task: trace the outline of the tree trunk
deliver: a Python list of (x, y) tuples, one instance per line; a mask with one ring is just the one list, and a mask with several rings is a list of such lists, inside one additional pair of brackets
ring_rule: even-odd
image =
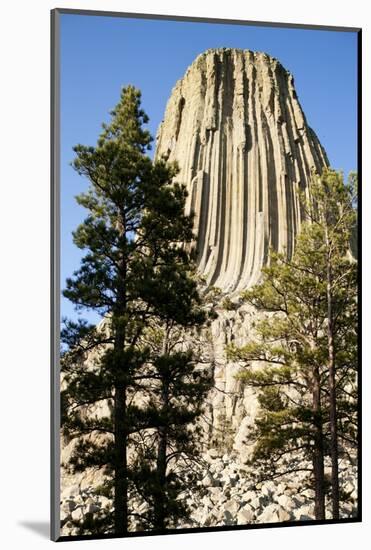
[(324, 460), (323, 437), (323, 426), (321, 404), (319, 368), (317, 366), (314, 370), (313, 383), (313, 405), (314, 427), (314, 442), (313, 465), (314, 482), (315, 502), (315, 519), (321, 520), (325, 519), (325, 501), (324, 478)]
[[(330, 428), (330, 445), (331, 467), (332, 503), (332, 509), (333, 519), (339, 519), (339, 482), (338, 459), (338, 444), (337, 421), (336, 387), (335, 368), (335, 354), (333, 328), (332, 297), (332, 278), (331, 261), (328, 251), (327, 266), (327, 325), (328, 347), (329, 388), (329, 406)], [(329, 252), (329, 244), (328, 233), (326, 230), (326, 244)]]
[(114, 411), (115, 431), (115, 469), (114, 492), (114, 514), (115, 534), (120, 535), (126, 535), (128, 528), (128, 506), (127, 483), (127, 434), (125, 418), (126, 416), (126, 390), (124, 386), (118, 385), (115, 389)]
[(157, 488), (155, 500), (155, 524), (154, 526), (156, 530), (164, 531), (166, 526), (165, 524), (166, 516), (166, 466), (167, 444), (167, 434), (166, 427), (160, 427), (158, 431), (159, 437), (156, 468)]
[[(120, 535), (125, 535), (128, 530), (128, 481), (127, 458), (127, 441), (128, 437), (127, 422), (127, 381), (126, 377), (127, 373), (127, 365), (121, 363), (115, 365), (116, 377), (114, 407), (114, 469), (115, 473), (114, 486), (114, 522), (115, 534)], [(123, 352), (125, 348), (126, 338), (126, 327), (122, 325), (121, 317), (127, 313), (126, 290), (126, 282), (127, 268), (126, 257), (127, 253), (126, 248), (126, 232), (125, 217), (122, 212), (118, 219), (118, 229), (121, 235), (122, 241), (121, 245), (122, 253), (122, 257), (119, 263), (119, 282), (118, 286), (116, 310), (113, 314), (112, 320), (115, 325), (118, 318), (119, 322), (115, 327), (115, 335), (114, 350), (119, 354)]]
[[(164, 531), (166, 527), (166, 473), (167, 465), (166, 461), (167, 457), (167, 447), (168, 443), (167, 438), (167, 426), (166, 425), (158, 427), (158, 443), (156, 469), (156, 478), (157, 484), (154, 501), (154, 515), (155, 529), (162, 531)], [(168, 377), (170, 375), (166, 371), (162, 373), (161, 382), (161, 409), (163, 414), (166, 415), (169, 403), (169, 382)], [(169, 332), (169, 327), (167, 327), (165, 333), (162, 349), (162, 355), (166, 354), (168, 350)]]

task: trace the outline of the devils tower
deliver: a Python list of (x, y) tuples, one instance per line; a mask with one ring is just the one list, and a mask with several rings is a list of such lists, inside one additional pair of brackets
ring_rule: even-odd
[(197, 264), (200, 272), (208, 282), (226, 292), (240, 291), (257, 283), (262, 265), (266, 264), (270, 248), (291, 256), (295, 239), (302, 219), (299, 203), (299, 191), (307, 189), (312, 169), (320, 173), (328, 163), (326, 154), (314, 132), (308, 125), (295, 90), (293, 77), (276, 59), (265, 54), (245, 50), (221, 48), (209, 50), (198, 56), (172, 90), (164, 118), (158, 131), (156, 154), (178, 163), (180, 169), (178, 180), (187, 185), (188, 194), (187, 209), (195, 214), (194, 230), (197, 241)]

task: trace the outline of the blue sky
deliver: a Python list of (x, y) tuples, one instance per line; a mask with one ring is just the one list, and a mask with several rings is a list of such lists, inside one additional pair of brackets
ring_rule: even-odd
[[(275, 57), (294, 75), (296, 91), (310, 126), (314, 129), (327, 152), (332, 167), (343, 170), (346, 175), (357, 168), (357, 37), (356, 32), (342, 32), (302, 29), (292, 29), (192, 22), (116, 18), (110, 17), (63, 14), (61, 18), (61, 286), (63, 290), (66, 277), (79, 267), (81, 252), (73, 245), (71, 233), (85, 217), (85, 211), (75, 203), (74, 196), (87, 187), (87, 182), (75, 173), (70, 165), (73, 158), (72, 147), (76, 144), (94, 145), (101, 129), (101, 122), (109, 120), (109, 112), (119, 100), (121, 87), (130, 83), (142, 90), (142, 105), (150, 118), (148, 128), (154, 137), (162, 119), (172, 88), (198, 54), (212, 47), (233, 47), (265, 52)], [(74, 319), (77, 315), (72, 304), (62, 297), (60, 314)], [(98, 317), (83, 312), (83, 316), (95, 322)]]

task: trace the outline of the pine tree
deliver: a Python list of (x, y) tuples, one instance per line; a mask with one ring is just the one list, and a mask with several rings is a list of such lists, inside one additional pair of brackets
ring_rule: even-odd
[(250, 437), (255, 443), (253, 459), (261, 464), (261, 476), (277, 476), (300, 470), (309, 458), (312, 465), (310, 471), (315, 497), (315, 519), (325, 519), (325, 495), (327, 488), (324, 473), (324, 456), (330, 454), (332, 463), (331, 490), (334, 518), (339, 517), (339, 487), (338, 470), (339, 448), (344, 455), (347, 451), (339, 442), (351, 444), (354, 440), (356, 429), (354, 389), (357, 364), (356, 355), (357, 327), (357, 266), (348, 249), (355, 223), (355, 212), (352, 202), (354, 176), (346, 186), (340, 174), (327, 169), (320, 178), (316, 176), (310, 188), (310, 198), (304, 202), (303, 209), (308, 216), (298, 236), (293, 257), (288, 262), (283, 255), (272, 254), (269, 267), (264, 268), (260, 284), (244, 294), (244, 299), (264, 314), (264, 319), (258, 322), (255, 329), (255, 340), (240, 349), (230, 347), (229, 356), (246, 363), (240, 378), (258, 390), (261, 409)]
[(150, 505), (144, 521), (158, 532), (164, 532), (167, 528), (174, 527), (182, 520), (188, 520), (189, 510), (183, 494), (196, 491), (196, 475), (191, 474), (200, 461), (200, 455), (202, 448), (202, 430), (199, 421), (205, 405), (205, 398), (212, 386), (212, 369), (203, 367), (202, 362), (210, 363), (201, 347), (206, 345), (193, 331), (184, 329), (170, 320), (161, 326), (147, 332), (147, 340), (152, 351), (152, 359), (147, 362), (147, 383), (142, 392), (147, 398), (148, 425), (152, 427), (145, 436), (141, 434), (137, 458), (138, 464), (136, 482), (141, 497)]
[[(122, 89), (120, 102), (113, 111), (110, 123), (105, 125), (95, 147), (79, 145), (74, 148), (76, 155), (73, 165), (77, 172), (91, 182), (88, 191), (79, 195), (76, 201), (89, 211), (87, 217), (74, 233), (74, 243), (85, 252), (79, 269), (67, 280), (64, 295), (74, 303), (76, 308), (95, 311), (105, 319), (98, 328), (85, 322), (67, 322), (61, 336), (66, 348), (62, 358), (63, 381), (62, 414), (64, 433), (68, 438), (80, 436), (69, 465), (74, 472), (92, 467), (104, 468), (107, 476), (106, 489), (114, 500), (114, 514), (107, 513), (97, 527), (112, 530), (119, 535), (127, 534), (130, 512), (128, 498), (131, 473), (128, 462), (128, 447), (134, 434), (143, 429), (146, 418), (140, 405), (132, 398), (141, 389), (141, 375), (149, 358), (149, 350), (140, 343), (141, 336), (151, 320), (170, 319), (182, 325), (188, 322), (187, 310), (196, 308), (200, 301), (195, 280), (191, 275), (193, 267), (184, 244), (192, 241), (192, 218), (184, 214), (186, 192), (184, 186), (174, 183), (177, 167), (159, 160), (153, 163), (147, 154), (152, 138), (143, 126), (149, 119), (140, 106), (140, 92), (132, 86)], [(91, 521), (81, 528), (91, 529)]]
[[(346, 348), (356, 333), (357, 275), (354, 263), (349, 260), (349, 248), (356, 223), (356, 212), (354, 206), (356, 187), (356, 176), (352, 173), (348, 186), (344, 186), (342, 174), (329, 170), (325, 170), (321, 178), (314, 178), (311, 188), (311, 199), (306, 208), (311, 225), (312, 233), (317, 232), (324, 254), (324, 261), (321, 265), (324, 269), (326, 284), (326, 300), (327, 314), (326, 325), (327, 329), (328, 363), (329, 416), (330, 430), (330, 452), (332, 468), (331, 480), (332, 490), (332, 514), (334, 519), (339, 519), (339, 479), (338, 464), (339, 460), (338, 441), (338, 422), (336, 369), (340, 370), (342, 358), (342, 353), (346, 352)], [(356, 355), (353, 351), (353, 361), (356, 362)], [(339, 354), (339, 361), (337, 366), (337, 354)], [(353, 344), (352, 349), (356, 351)]]

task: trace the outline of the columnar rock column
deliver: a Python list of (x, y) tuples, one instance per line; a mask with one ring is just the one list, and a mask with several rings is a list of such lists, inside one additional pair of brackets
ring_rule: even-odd
[(224, 48), (209, 50), (198, 56), (175, 86), (167, 105), (165, 116), (158, 131), (156, 154), (178, 162), (180, 170), (178, 181), (185, 183), (189, 192), (187, 209), (195, 214), (194, 230), (197, 240), (197, 262), (199, 270), (209, 283), (227, 292), (240, 291), (256, 283), (271, 248), (291, 256), (295, 238), (302, 220), (299, 202), (299, 190), (307, 189), (312, 168), (318, 172), (328, 163), (326, 155), (314, 132), (308, 126), (296, 94), (292, 75), (275, 59), (263, 53)]

